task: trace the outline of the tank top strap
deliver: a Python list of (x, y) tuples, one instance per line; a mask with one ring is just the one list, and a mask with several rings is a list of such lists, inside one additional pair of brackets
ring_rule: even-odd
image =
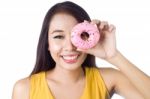
[(49, 91), (49, 88), (46, 81), (45, 72), (40, 72), (40, 73), (32, 75), (30, 78), (30, 99), (53, 99), (53, 98)]
[(95, 67), (87, 68), (86, 66), (85, 70), (86, 76), (86, 82), (85, 91), (82, 97), (80, 98), (83, 99), (110, 99), (110, 97), (108, 91), (106, 87), (103, 79), (101, 75), (100, 74), (99, 69)]

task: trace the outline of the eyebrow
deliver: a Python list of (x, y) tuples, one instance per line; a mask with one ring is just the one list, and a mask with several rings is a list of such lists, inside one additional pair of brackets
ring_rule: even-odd
[(62, 30), (55, 30), (51, 32), (52, 34), (56, 32), (65, 32)]

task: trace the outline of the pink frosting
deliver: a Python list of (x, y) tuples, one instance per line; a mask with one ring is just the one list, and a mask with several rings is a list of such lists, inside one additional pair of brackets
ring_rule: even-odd
[[(86, 21), (83, 22), (78, 24), (72, 29), (71, 38), (71, 40), (72, 44), (78, 48), (83, 49), (88, 49), (93, 47), (98, 43), (100, 36), (100, 34), (96, 24), (95, 25), (90, 23)], [(87, 32), (89, 34), (89, 38), (87, 40), (83, 40), (81, 37), (81, 35), (83, 32)]]

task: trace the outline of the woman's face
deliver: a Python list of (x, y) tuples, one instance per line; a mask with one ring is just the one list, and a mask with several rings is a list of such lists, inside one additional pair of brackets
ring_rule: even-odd
[(75, 46), (72, 45), (71, 40), (71, 31), (74, 26), (78, 23), (76, 19), (72, 16), (68, 14), (62, 13), (57, 13), (59, 14), (55, 14), (52, 19), (49, 26), (48, 39), (48, 43), (49, 45), (48, 50), (49, 50), (52, 57), (56, 63), (56, 67), (59, 67), (67, 69), (72, 70), (79, 68), (84, 61), (87, 55), (84, 53), (77, 51)]

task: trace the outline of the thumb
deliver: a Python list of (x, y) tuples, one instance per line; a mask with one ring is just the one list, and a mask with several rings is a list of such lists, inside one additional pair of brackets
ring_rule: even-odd
[(80, 51), (84, 53), (91, 54), (91, 49), (83, 49), (77, 48), (77, 51)]
[(87, 50), (88, 49), (83, 49), (77, 48), (77, 51), (85, 52), (86, 54)]

